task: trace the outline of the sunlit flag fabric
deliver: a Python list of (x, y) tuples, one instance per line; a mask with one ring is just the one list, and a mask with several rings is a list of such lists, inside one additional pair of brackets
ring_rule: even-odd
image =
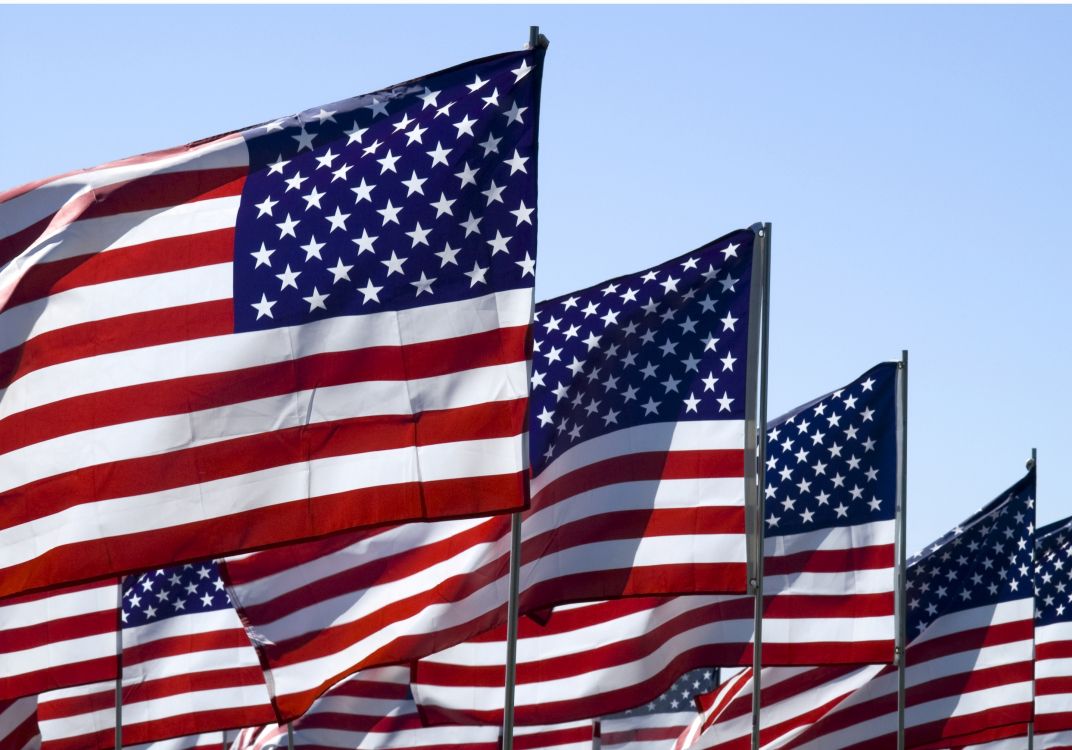
[[(122, 712), (124, 742), (132, 745), (263, 723), (274, 719), (258, 658), (228, 598), (215, 566), (208, 562), (172, 567), (125, 579), (122, 615), (123, 669)], [(38, 718), (45, 749), (104, 750), (114, 746), (115, 706), (115, 681), (46, 692), (39, 697)]]
[[(908, 633), (906, 680), (906, 746), (912, 748), (955, 746), (956, 738), (1030, 721), (1032, 713), (1033, 606), (1032, 555), (1034, 545), (1035, 477), (1033, 470), (1008, 491), (911, 560), (907, 575)], [(883, 746), (894, 741), (897, 725), (897, 669), (889, 666), (811, 668), (776, 667), (764, 669), (762, 677), (762, 747), (836, 750)], [(709, 724), (688, 748), (750, 748), (752, 679), (736, 684), (736, 696), (721, 710), (708, 717)]]
[(119, 585), (117, 581), (109, 580), (0, 600), (0, 700), (35, 694), (58, 688), (115, 678), (117, 667), (116, 655)]
[(34, 695), (10, 700), (0, 700), (0, 748), (15, 750), (37, 750), (40, 746), (40, 737), (37, 726), (36, 711), (36, 699)]
[[(292, 723), (294, 748), (337, 748), (341, 750), (389, 750), (405, 748), (434, 748), (438, 750), (499, 750), (499, 729), (494, 727), (423, 727), (407, 686), (409, 670), (404, 667), (387, 667), (361, 672), (346, 679), (318, 698), (306, 714)], [(287, 726), (272, 724), (241, 730), (232, 750), (273, 750), (287, 747)]]
[[(748, 323), (754, 231), (740, 229), (672, 261), (537, 305), (532, 432), (533, 501), (522, 522), (521, 609), (538, 610), (560, 602), (628, 595), (726, 591), (744, 587), (744, 426), (748, 350), (756, 328)], [(510, 520), (502, 517), (408, 525), (229, 558), (224, 571), (239, 609), (269, 669), (280, 719), (299, 715), (324, 688), (361, 667), (413, 659), (447, 647), (505, 621)]]
[(600, 747), (604, 750), (669, 750), (673, 743), (684, 730), (688, 728), (698, 713), (694, 704), (698, 695), (710, 693), (718, 684), (719, 669), (715, 668), (703, 668), (681, 675), (666, 692), (644, 705), (613, 716), (600, 718)]
[(0, 595), (213, 556), (374, 524), (511, 510), (525, 505), (527, 473), (525, 414), (535, 258), (537, 132), (542, 49), (492, 56), (381, 91), (201, 142), (50, 179), (0, 195)]

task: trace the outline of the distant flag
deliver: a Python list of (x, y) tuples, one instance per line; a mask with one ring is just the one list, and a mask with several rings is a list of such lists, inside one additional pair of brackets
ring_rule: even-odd
[[(906, 746), (913, 748), (956, 747), (958, 738), (1027, 722), (1031, 718), (1033, 629), (1032, 553), (1034, 548), (1035, 476), (1034, 471), (964, 523), (942, 537), (910, 562), (908, 573), (908, 634), (906, 681)], [(889, 666), (765, 669), (762, 678), (762, 748), (841, 750), (892, 744), (897, 732), (897, 669)], [(721, 710), (708, 717), (688, 748), (742, 749), (750, 747), (752, 679), (744, 679), (734, 687), (735, 695)]]
[(114, 579), (0, 600), (0, 700), (32, 695), (54, 689), (115, 678), (117, 670), (117, 640), (119, 585)]
[(29, 696), (10, 700), (0, 700), (0, 746), (6, 750), (38, 750), (40, 746), (40, 737), (37, 725), (36, 708), (37, 702), (35, 696)]
[(697, 715), (695, 700), (699, 695), (709, 693), (717, 687), (719, 680), (719, 670), (715, 668), (704, 668), (691, 671), (679, 677), (666, 692), (642, 706), (600, 719), (600, 747), (604, 750), (669, 750), (679, 735), (688, 728)]
[(383, 90), (248, 129), (27, 185), (0, 196), (0, 596), (385, 523), (516, 510), (527, 502), (526, 409), (535, 263), (537, 132), (542, 48), (491, 56)]
[[(657, 593), (744, 591), (745, 580), (744, 502), (745, 432), (749, 352), (757, 328), (749, 323), (756, 233), (742, 229), (646, 271), (605, 282), (537, 306), (531, 419), (532, 507), (522, 515), (521, 609), (536, 612), (560, 602)], [(367, 666), (412, 660), (447, 647), (505, 621), (510, 521), (506, 517), (406, 525), (230, 558), (223, 567), (235, 601), (270, 673), (280, 717), (299, 716), (316, 696), (342, 676)]]
[[(893, 659), (894, 522), (899, 446), (898, 363), (884, 363), (872, 368), (851, 383), (772, 422), (768, 427), (765, 581), (765, 659), (777, 663), (887, 663)], [(680, 673), (709, 664), (750, 664), (754, 605), (751, 596), (680, 596), (606, 601), (575, 610), (556, 609), (546, 628), (523, 622), (519, 636), (516, 716), (519, 724), (566, 720), (621, 710), (658, 696)], [(414, 693), (430, 721), (495, 723), (501, 714), (506, 632), (503, 626), (426, 657), (417, 663)]]
[(1066, 519), (1037, 530), (1036, 558), (1035, 703), (1035, 727), (1036, 737), (1063, 732), (1067, 745), (1072, 748), (1072, 519)]
[[(258, 659), (235, 612), (213, 563), (199, 563), (158, 570), (125, 579), (122, 618), (123, 655), (122, 723), (124, 743), (136, 745), (273, 721), (267, 688)], [(38, 719), (45, 750), (106, 750), (113, 747), (116, 713), (114, 681), (46, 692), (39, 696)]]

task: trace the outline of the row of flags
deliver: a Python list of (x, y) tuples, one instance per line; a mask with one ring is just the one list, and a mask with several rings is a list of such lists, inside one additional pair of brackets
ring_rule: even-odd
[[(898, 614), (906, 362), (889, 362), (773, 421), (762, 424), (769, 225), (742, 229), (660, 264), (534, 305), (538, 130), (543, 49), (539, 44), (244, 130), (23, 186), (0, 199), (0, 748), (62, 750), (235, 748), (527, 748), (653, 750), (752, 747), (755, 718), (762, 748), (894, 747), (902, 677), (908, 747), (950, 749), (1072, 732), (1067, 524), (1034, 533), (1034, 472), (910, 562)], [(897, 666), (896, 629), (908, 633), (904, 669)], [(521, 614), (516, 641), (510, 635), (510, 600)], [(745, 668), (719, 685), (719, 666)]]

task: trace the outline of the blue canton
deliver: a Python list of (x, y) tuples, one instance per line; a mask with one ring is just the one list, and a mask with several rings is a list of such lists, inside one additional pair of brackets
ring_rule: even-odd
[(1032, 597), (1035, 502), (1035, 475), (1033, 470), (1015, 485), (961, 525), (956, 527), (909, 561), (907, 573), (908, 636), (909, 642), (937, 618), (972, 608)]
[(884, 363), (873, 368), (852, 383), (769, 423), (765, 491), (765, 536), (770, 537), (895, 518), (897, 481), (897, 363)]
[(328, 317), (388, 311), (471, 298), (497, 291), (533, 287), (536, 255), (536, 151), (541, 49), (490, 57), (374, 93), (323, 107), (245, 131), (251, 161), (237, 217), (234, 264), (235, 330), (244, 331), (301, 324)]
[(720, 672), (718, 668), (709, 667), (696, 669), (681, 675), (667, 691), (645, 705), (603, 718), (621, 718), (658, 713), (669, 713), (696, 710), (695, 700), (698, 695), (710, 693), (719, 686)]
[(537, 475), (550, 461), (577, 442), (635, 425), (682, 420), (744, 419), (753, 232), (743, 229), (659, 266), (537, 304), (536, 310), (530, 404), (530, 465)]
[(203, 562), (160, 569), (134, 576), (129, 576), (124, 580), (121, 616), (123, 627), (135, 627), (164, 620), (178, 616), (231, 608), (231, 603), (218, 569), (214, 562)]
[(1072, 621), (1072, 519), (1066, 519), (1039, 529), (1037, 533), (1035, 586), (1036, 590), (1036, 617), (1039, 626)]

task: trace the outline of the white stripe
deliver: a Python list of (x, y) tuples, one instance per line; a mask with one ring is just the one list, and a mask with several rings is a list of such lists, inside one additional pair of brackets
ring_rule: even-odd
[(32, 190), (0, 203), (0, 226), (5, 231), (0, 237), (16, 233), (54, 213), (80, 194), (90, 194), (96, 189), (154, 174), (173, 173), (220, 168), (245, 167), (248, 163), (248, 151), (242, 136), (235, 135), (185, 149), (177, 153), (141, 163), (120, 164), (85, 170), (51, 180)]
[(644, 452), (662, 452), (684, 450), (730, 449), (744, 446), (744, 420), (731, 420), (719, 421), (709, 420), (656, 423), (631, 427), (598, 436), (572, 447), (551, 462), (531, 483), (531, 491), (534, 496), (556, 479), (578, 469), (607, 459)]
[[(223, 609), (197, 612), (196, 607), (201, 606), (199, 596), (186, 601), (190, 609), (188, 613), (156, 622), (150, 621), (142, 625), (123, 628), (123, 640), (125, 648), (132, 648), (167, 639), (180, 638), (192, 635), (224, 631), (243, 631), (243, 626), (236, 611), (229, 607)], [(214, 603), (219, 604), (227, 595), (225, 590), (213, 592)], [(126, 665), (132, 664), (127, 660)]]
[[(295, 326), (205, 338), (79, 359), (30, 372), (0, 393), (0, 418), (53, 401), (145, 383), (197, 376), (283, 362), (317, 354), (437, 341), (529, 324), (532, 292), (529, 288), (489, 294), (476, 299), (359, 316), (340, 316)], [(145, 295), (153, 296), (152, 284), (145, 286)], [(527, 389), (516, 395), (527, 395)]]
[[(1036, 661), (1035, 668), (1035, 673), (1036, 679), (1041, 679), (1067, 677), (1072, 676), (1072, 657), (1061, 658), (1041, 659)], [(1064, 696), (1064, 700), (1067, 702), (1065, 710), (1072, 711), (1072, 696)]]
[(70, 667), (89, 660), (114, 657), (116, 649), (116, 636), (114, 632), (56, 641), (51, 641), (38, 646), (7, 653), (0, 654), (0, 680), (28, 674), (36, 671), (59, 666)]
[(512, 437), (403, 448), (308, 461), (198, 484), (193, 492), (187, 487), (117, 499), (85, 503), (33, 521), (0, 530), (0, 569), (27, 561), (66, 544), (186, 525), (194, 521), (217, 518), (303, 499), (316, 497), (353, 490), (400, 484), (519, 473), (527, 466), (523, 441)]
[(76, 591), (63, 591), (27, 601), (8, 603), (0, 601), (0, 633), (9, 629), (48, 623), (63, 618), (95, 612), (101, 612), (115, 609), (118, 596), (117, 584), (109, 582), (99, 584), (92, 588)]
[(13, 700), (0, 714), (0, 747), (3, 742), (36, 711), (37, 699), (33, 696)]
[(238, 438), (345, 419), (383, 415), (412, 415), (418, 403), (426, 410), (444, 410), (482, 404), (499, 397), (511, 399), (524, 392), (528, 365), (523, 361), (410, 381), (369, 381), (300, 391), (211, 409), (117, 424), (73, 433), (40, 442), (0, 455), (0, 492), (62, 473), (143, 456), (150, 456)]
[(1036, 642), (1041, 645), (1050, 643), (1066, 641), (1072, 641), (1072, 622), (1058, 622), (1036, 627)]
[[(190, 675), (193, 686), (197, 684), (200, 675), (222, 669), (227, 671), (239, 668), (260, 666), (255, 650), (250, 646), (203, 650), (154, 658), (138, 664), (124, 664), (124, 684), (148, 685), (157, 680), (172, 678), (178, 675)], [(253, 704), (221, 703), (218, 708), (242, 705), (266, 705), (269, 701), (267, 688), (263, 681), (247, 687), (260, 691), (262, 699)], [(158, 698), (139, 698), (135, 695), (124, 704), (124, 712), (127, 706), (147, 702), (157, 702)]]
[(883, 520), (842, 527), (835, 527), (800, 533), (772, 536), (766, 536), (764, 543), (765, 557), (782, 557), (804, 552), (848, 550), (894, 543), (895, 520)]

